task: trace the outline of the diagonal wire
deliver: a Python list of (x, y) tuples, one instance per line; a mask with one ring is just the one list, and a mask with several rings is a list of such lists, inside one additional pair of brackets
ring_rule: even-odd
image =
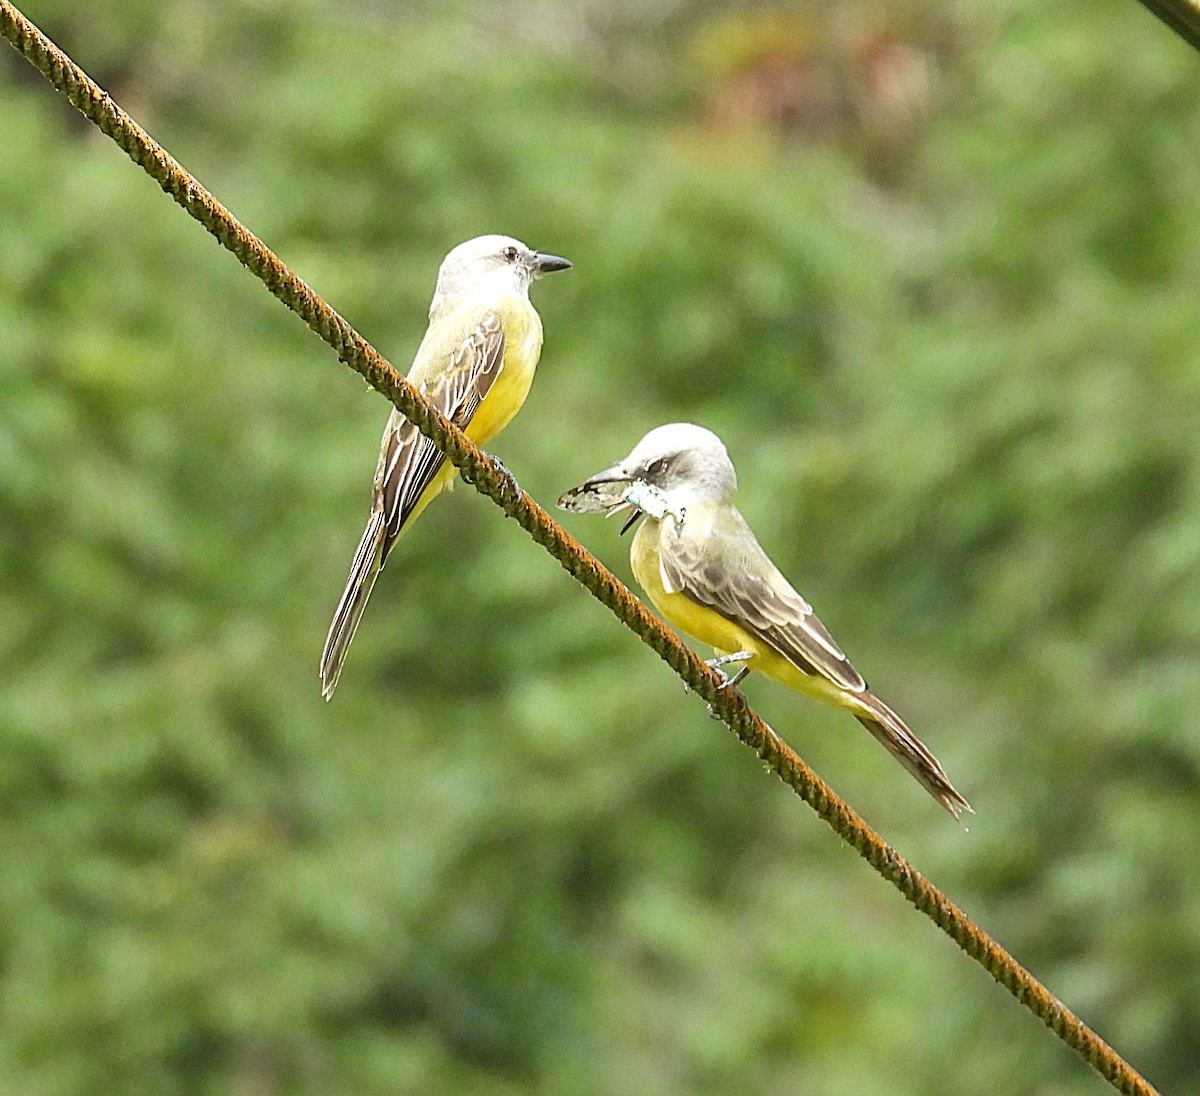
[(888, 844), (755, 714), (735, 690), (723, 688), (719, 678), (592, 555), (571, 536), (458, 428), (443, 417), (369, 344), (152, 139), (115, 102), (7, 0), (0, 0), (0, 32), (85, 116), (109, 136), (168, 193), (334, 349), (339, 358), (385, 396), (442, 450), (468, 481), (514, 519), (576, 579), (648, 645), (714, 710), (715, 714), (823, 819), (831, 828), (989, 974), (1117, 1090), (1130, 1096), (1157, 1096), (1153, 1087), (1003, 948)]

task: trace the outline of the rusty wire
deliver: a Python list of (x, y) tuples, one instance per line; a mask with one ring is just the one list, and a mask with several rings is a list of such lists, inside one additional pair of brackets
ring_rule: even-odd
[(980, 927), (891, 847), (752, 711), (737, 691), (723, 688), (719, 677), (594, 557), (571, 536), (458, 428), (443, 417), (369, 344), (149, 136), (115, 102), (7, 0), (0, 0), (0, 28), (7, 39), (70, 103), (111, 138), (169, 194), (334, 349), (339, 358), (388, 399), (445, 453), (466, 479), (516, 521), (617, 618), (652, 648), (728, 727), (879, 873), (1118, 1091), (1134, 1096), (1155, 1096), (1154, 1088)]

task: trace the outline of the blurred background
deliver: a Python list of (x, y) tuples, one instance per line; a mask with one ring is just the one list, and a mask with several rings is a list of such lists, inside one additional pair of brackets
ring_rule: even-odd
[[(854, 721), (751, 677), (748, 698), (836, 789), (1166, 1093), (1200, 1093), (1200, 307), (1200, 58), (1132, 0), (1055, 4), (859, 0), (766, 7), (688, 0), (319, 3), (314, 0), (28, 0), (23, 10), (401, 370), (412, 360), (441, 256), (468, 236), (501, 231), (574, 260), (576, 270), (534, 286), (547, 340), (529, 404), (492, 448), (544, 505), (665, 421), (692, 419), (721, 433), (741, 473), (741, 510), (882, 697), (901, 711), (979, 812), (965, 835)], [(1100, 1093), (1105, 1085), (846, 848), (547, 555), (468, 488), (441, 499), (402, 541), (381, 578), (332, 704), (320, 701), (316, 660), (363, 524), (386, 405), (7, 46), (0, 50), (0, 377), (0, 1088), (21, 1094), (276, 1094)], [(628, 581), (627, 547), (613, 523), (571, 515), (567, 526)]]

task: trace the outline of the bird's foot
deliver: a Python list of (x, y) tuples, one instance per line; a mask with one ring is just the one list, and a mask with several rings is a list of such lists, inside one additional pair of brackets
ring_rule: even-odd
[[(750, 668), (744, 665), (731, 675), (722, 668), (731, 663), (748, 661), (754, 655), (750, 652), (742, 651), (720, 656), (706, 661), (706, 665), (717, 673), (721, 679), (721, 688), (729, 688), (734, 689), (750, 673)], [(722, 718), (714, 710), (710, 703), (707, 707), (709, 716), (718, 722)]]
[(487, 454), (494, 469), (504, 482), (506, 487), (512, 494), (514, 498), (519, 498), (523, 492), (515, 476), (498, 457), (491, 454)]
[(727, 674), (723, 687), (734, 688), (748, 675), (750, 671), (749, 667), (743, 667), (730, 678)]
[(733, 663), (746, 662), (754, 657), (752, 652), (746, 651), (740, 651), (722, 655), (706, 661), (706, 665), (717, 673), (722, 678), (721, 687), (735, 686), (749, 673), (749, 666), (744, 666), (731, 677), (722, 667)]

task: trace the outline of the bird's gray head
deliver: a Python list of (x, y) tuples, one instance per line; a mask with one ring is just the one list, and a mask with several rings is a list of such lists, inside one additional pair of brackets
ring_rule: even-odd
[(573, 263), (563, 258), (534, 251), (518, 240), (504, 235), (485, 235), (467, 241), (457, 246), (448, 253), (440, 266), (431, 314), (448, 304), (455, 306), (477, 296), (492, 299), (508, 295), (527, 295), (530, 282), (546, 273), (570, 268)]
[(658, 488), (670, 498), (690, 497), (729, 502), (737, 488), (736, 473), (723, 443), (713, 432), (691, 423), (674, 423), (658, 427), (646, 434), (625, 459), (587, 482), (596, 483), (640, 480)]

